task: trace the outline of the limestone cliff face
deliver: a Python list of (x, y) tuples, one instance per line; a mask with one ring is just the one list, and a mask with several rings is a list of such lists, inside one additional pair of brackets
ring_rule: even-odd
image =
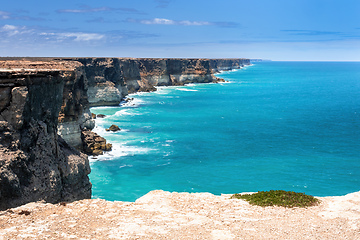
[(74, 71), (64, 70), (28, 70), (24, 68), (16, 70), (8, 70), (0, 65), (0, 189), (0, 209), (17, 206), (29, 202), (43, 200), (50, 202), (69, 201), (91, 197), (91, 186), (88, 176), (90, 169), (87, 157), (73, 148), (57, 134), (59, 112), (63, 103), (64, 91), (64, 86), (74, 80)]
[(153, 86), (161, 86), (182, 85), (188, 83), (207, 83), (215, 81), (217, 78), (212, 74), (222, 70), (226, 70), (237, 69), (251, 62), (247, 59), (164, 59), (142, 58), (132, 59), (134, 58), (79, 58), (72, 59), (80, 62), (84, 65), (84, 69), (88, 84), (87, 97), (88, 95), (89, 106), (105, 106), (118, 105), (123, 97), (130, 93), (141, 91), (152, 91), (156, 90)]
[[(118, 105), (123, 97), (127, 94), (127, 90), (124, 83), (124, 70), (119, 58), (84, 58), (80, 59), (75, 59), (82, 63), (84, 67), (85, 75), (88, 81), (88, 86), (87, 95), (90, 106)], [(126, 67), (126, 73), (130, 75), (134, 72), (138, 74), (138, 69), (129, 62)], [(140, 76), (135, 76), (139, 78), (140, 80)]]
[(233, 69), (238, 69), (246, 65), (250, 65), (250, 59), (211, 59), (209, 60), (211, 68), (215, 72), (232, 70)]
[(62, 100), (62, 104), (59, 115), (58, 134), (68, 143), (72, 146), (78, 149), (82, 149), (81, 132), (87, 129), (93, 129), (96, 123), (92, 120), (91, 115), (89, 108), (88, 85), (88, 81), (86, 77), (85, 69), (83, 65), (77, 62), (76, 67), (72, 71), (72, 78), (64, 78), (64, 87)]
[(138, 61), (140, 68), (141, 80), (153, 86), (162, 86), (181, 85), (187, 83), (191, 83), (212, 82), (215, 78), (212, 74), (212, 70), (209, 64), (209, 60), (205, 59), (139, 59)]

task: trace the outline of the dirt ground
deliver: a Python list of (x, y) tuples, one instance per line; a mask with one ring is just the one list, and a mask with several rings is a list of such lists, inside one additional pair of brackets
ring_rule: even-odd
[(249, 205), (246, 201), (238, 199), (229, 199), (230, 195), (217, 196), (207, 193), (173, 193), (160, 191), (153, 191), (133, 202), (113, 202), (97, 199), (76, 201), (71, 203), (50, 204), (42, 203), (32, 203), (19, 207), (0, 212), (0, 239), (360, 239), (360, 192), (349, 194), (345, 196), (318, 198), (322, 201), (318, 206), (305, 208), (260, 207)]

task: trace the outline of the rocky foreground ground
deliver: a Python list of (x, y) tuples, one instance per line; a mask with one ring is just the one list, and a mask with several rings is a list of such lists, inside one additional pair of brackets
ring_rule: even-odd
[(320, 198), (321, 204), (315, 207), (301, 208), (264, 207), (252, 206), (242, 199), (229, 199), (230, 195), (217, 196), (207, 193), (173, 193), (162, 191), (153, 191), (134, 202), (113, 202), (96, 199), (56, 204), (32, 203), (19, 207), (0, 212), (0, 239), (360, 239), (360, 192), (354, 193), (339, 197), (328, 197)]

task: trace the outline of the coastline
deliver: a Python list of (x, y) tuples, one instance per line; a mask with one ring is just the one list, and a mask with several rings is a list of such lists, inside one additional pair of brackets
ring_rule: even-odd
[(54, 203), (64, 201), (72, 201), (91, 197), (91, 184), (88, 177), (90, 170), (88, 158), (77, 150), (82, 150), (100, 153), (110, 148), (104, 139), (90, 132), (94, 125), (89, 107), (94, 106), (111, 106), (118, 105), (123, 97), (129, 93), (154, 90), (154, 86), (175, 85), (182, 85), (189, 82), (211, 82), (218, 79), (213, 75), (213, 70), (238, 68), (249, 63), (249, 59), (198, 59), (104, 58), (36, 58), (26, 57), (12, 58), (2, 57), (0, 61), (0, 96), (0, 120), (1, 128), (0, 155), (3, 160), (0, 179), (3, 184), (0, 185), (0, 209), (5, 209), (40, 200)]
[[(133, 100), (128, 101), (130, 102), (122, 101), (118, 105), (112, 106), (94, 106), (89, 109), (91, 113), (91, 109), (114, 108), (133, 106), (136, 107), (141, 103), (136, 102), (135, 104), (133, 101), (135, 96), (135, 101), (137, 95), (152, 93), (145, 91), (137, 91), (139, 92), (130, 93), (124, 96), (123, 99), (128, 98)], [(102, 155), (94, 156), (89, 155), (89, 162), (110, 160), (115, 157), (113, 153), (115, 151), (122, 156), (121, 151), (121, 146), (117, 145), (113, 145), (113, 151), (105, 151)], [(183, 85), (173, 85), (155, 86), (157, 92), (163, 88), (182, 88), (187, 86), (191, 86), (195, 84), (220, 84), (218, 83), (225, 84), (231, 82), (227, 80), (223, 82), (213, 82), (205, 83), (197, 82), (187, 83)], [(254, 65), (250, 63), (249, 65), (244, 65), (238, 68), (233, 69), (221, 70), (212, 70), (215, 72), (214, 75), (217, 78), (218, 75), (228, 72), (233, 72), (241, 70)], [(103, 119), (97, 119), (93, 119), (95, 123), (94, 127), (92, 131), (102, 136), (106, 133), (105, 128), (99, 128), (96, 122), (99, 121), (103, 121)], [(120, 131), (124, 131), (123, 129)]]
[[(268, 207), (264, 208), (250, 205), (243, 200), (229, 199), (229, 195), (218, 196), (208, 193), (172, 193), (159, 190), (152, 191), (133, 202), (116, 202), (94, 199), (78, 200), (80, 199), (65, 200), (57, 199), (55, 204), (40, 202), (34, 202), (45, 198), (40, 198), (22, 206), (5, 210), (0, 212), (0, 239), (70, 238), (143, 239), (162, 239), (166, 238), (181, 239), (261, 239), (267, 238), (282, 239), (360, 239), (360, 191), (337, 197), (320, 197), (321, 205), (303, 209), (297, 208), (291, 209), (276, 207)], [(54, 138), (55, 144), (58, 139)], [(64, 149), (63, 144), (60, 149)], [(29, 92), (33, 94), (38, 92)]]
[[(339, 196), (355, 191), (359, 190), (357, 188), (356, 190), (356, 185), (349, 185), (351, 186), (355, 186), (355, 190), (353, 187), (353, 190), (349, 190), (345, 188), (339, 187), (341, 188), (336, 188), (336, 190), (327, 184), (313, 184), (313, 185), (312, 189), (306, 187), (310, 186), (306, 184), (300, 185), (294, 184), (290, 181), (287, 182), (291, 182), (292, 186), (291, 186), (286, 185), (287, 183), (280, 185), (273, 187), (275, 186), (267, 186), (266, 188), (262, 185), (257, 185), (264, 188), (259, 190), (261, 190), (276, 189), (281, 189), (285, 188), (285, 190), (290, 190), (300, 192), (305, 192), (312, 195), (319, 196)], [(211, 192), (215, 194), (219, 194), (222, 191), (226, 193), (232, 193), (232, 192), (237, 190), (242, 192), (244, 188), (240, 189), (230, 189), (230, 190), (225, 186), (219, 190), (210, 189), (209, 186), (206, 190), (205, 188), (207, 187), (191, 189), (190, 187), (185, 189), (177, 188), (176, 189), (169, 187), (164, 184), (163, 185), (159, 184), (158, 185), (157, 189), (162, 189), (172, 191), (182, 191), (195, 192), (193, 191), (200, 192)], [(122, 166), (127, 164), (126, 171), (124, 171), (126, 169), (121, 169), (123, 170), (116, 172), (118, 173), (123, 171), (126, 176), (128, 170), (131, 171), (131, 169), (141, 169), (141, 166), (137, 167), (136, 166), (136, 162), (135, 164), (131, 163), (131, 157), (129, 157), (129, 159), (124, 161), (124, 160), (120, 161), (122, 160), (117, 159), (117, 162), (119, 162), (119, 165)], [(154, 185), (152, 187), (142, 191), (137, 197), (147, 193), (149, 191), (156, 188), (153, 187)], [(151, 93), (148, 97), (144, 98), (140, 98), (146, 101), (150, 101), (150, 98), (157, 95), (155, 93)], [(134, 125), (135, 123), (136, 122), (141, 124), (137, 124), (137, 128), (142, 125), (140, 121), (135, 121), (135, 119), (139, 119), (140, 118), (136, 118), (129, 120), (129, 121), (133, 122)], [(246, 189), (245, 190), (246, 191), (256, 191), (260, 189), (256, 187), (251, 187)], [(218, 85), (208, 85), (209, 89), (214, 87), (217, 89), (223, 88), (222, 86)], [(127, 198), (119, 197), (117, 199), (122, 200), (131, 201), (135, 201), (136, 198), (131, 199)], [(101, 166), (106, 166), (106, 164), (102, 165), (102, 163), (99, 163), (95, 168), (99, 167), (100, 171), (103, 167)], [(146, 158), (146, 156), (142, 155), (138, 157), (141, 158), (145, 159), (148, 161), (153, 157)], [(107, 199), (112, 200), (116, 199), (116, 198), (111, 195), (109, 195)], [(92, 195), (96, 197), (99, 196), (105, 196), (104, 194), (105, 190), (100, 194), (98, 195)], [(332, 191), (324, 192), (326, 191), (320, 192), (324, 189), (332, 189)], [(122, 184), (125, 185), (134, 186), (136, 187), (137, 185), (142, 186), (139, 184), (133, 184), (135, 185), (127, 184)], [(107, 189), (106, 188), (106, 186), (100, 185), (99, 189)], [(155, 102), (165, 101), (163, 100), (165, 99), (158, 100), (157, 96)], [(229, 88), (233, 89), (233, 85), (227, 85), (227, 88)], [(314, 190), (314, 185), (316, 185), (315, 189), (320, 189), (320, 191), (314, 191), (313, 188)], [(206, 182), (205, 184), (199, 184), (199, 186), (207, 186)], [(138, 144), (137, 146), (141, 147), (146, 145)], [(187, 159), (187, 156), (182, 156), (182, 159)], [(174, 91), (172, 95), (174, 94), (176, 95), (178, 91)], [(160, 142), (165, 143), (165, 139)], [(201, 165), (206, 166), (205, 164), (199, 164), (199, 166)], [(114, 169), (114, 171), (110, 170), (112, 173), (116, 171)], [(129, 186), (128, 191), (131, 192), (130, 188)], [(126, 194), (127, 191), (121, 191)], [(126, 115), (125, 118), (122, 117), (121, 119), (126, 119)], [(116, 117), (110, 119), (112, 119), (113, 120), (117, 118)], [(282, 164), (286, 166), (286, 162)], [(95, 194), (96, 190), (94, 187), (94, 192)], [(121, 196), (121, 194), (117, 194), (117, 196)], [(150, 154), (155, 156), (155, 154), (151, 153)], [(168, 169), (172, 166), (167, 166)], [(153, 110), (152, 110), (151, 112), (157, 112)], [(121, 134), (128, 134), (125, 132)], [(141, 179), (139, 178), (135, 178), (134, 176), (134, 179)], [(342, 181), (335, 181), (339, 183)], [(145, 93), (146, 96), (149, 93)], [(176, 87), (170, 87), (173, 88), (178, 88)], [(222, 77), (226, 78), (224, 75)], [(243, 84), (243, 86), (246, 85), (247, 84)], [(121, 128), (121, 123), (119, 125)], [(189, 157), (191, 159), (192, 159), (190, 155)], [(223, 189), (228, 189), (224, 191)], [(301, 178), (304, 179), (308, 179), (306, 178)], [(126, 122), (125, 120), (125, 124), (126, 126)], [(183, 128), (181, 129), (185, 129), (187, 128)], [(208, 129), (212, 129), (214, 128), (210, 128)], [(169, 138), (167, 139), (171, 139), (173, 138)], [(149, 146), (151, 145), (147, 145), (145, 146)], [(131, 176), (129, 173), (129, 177)], [(338, 183), (334, 183), (332, 184), (336, 184)], [(173, 184), (173, 186), (177, 186), (175, 185)], [(211, 95), (214, 96), (214, 94)], [(183, 109), (185, 109), (184, 106)], [(111, 124), (110, 121), (109, 124)], [(279, 162), (281, 162), (280, 159)], [(254, 69), (256, 68), (251, 68)], [(193, 93), (196, 94), (198, 93)], [(174, 144), (169, 144), (172, 145)], [(157, 158), (152, 158), (155, 159)], [(159, 162), (162, 163), (164, 162)], [(135, 166), (130, 166), (133, 165)], [(192, 178), (187, 178), (190, 179)], [(313, 192), (308, 192), (311, 191)], [(341, 191), (343, 192), (338, 192)]]
[[(105, 114), (102, 110), (114, 109), (119, 109), (118, 112), (123, 111), (125, 116), (127, 113), (126, 109), (133, 108), (138, 108), (143, 102), (136, 97), (140, 95), (156, 93), (154, 94), (164, 94), (160, 91), (168, 89), (176, 89), (180, 91), (198, 91), (196, 90), (186, 90), (186, 86), (195, 86), (198, 84), (226, 84), (231, 82), (222, 82), (220, 83), (189, 83), (184, 85), (178, 86), (157, 86), (156, 88), (157, 90), (153, 92), (140, 92), (132, 93), (125, 96), (131, 100), (122, 102), (117, 106), (99, 106), (91, 107), (90, 110), (93, 114), (94, 113), (91, 109), (95, 110), (96, 114), (103, 114), (106, 116), (103, 118), (98, 118), (94, 119), (95, 125), (94, 129), (91, 130), (98, 134), (106, 139), (108, 134), (112, 134), (105, 131), (106, 126), (100, 127), (98, 122), (102, 122), (109, 116)], [(102, 155), (94, 156), (88, 156), (90, 162), (99, 161), (103, 161), (110, 160), (115, 157), (126, 155), (123, 151), (122, 153), (123, 146), (122, 144), (116, 143), (109, 141), (113, 146), (113, 150), (104, 152)], [(120, 132), (128, 132), (128, 129), (122, 129), (121, 125), (118, 126), (121, 128)], [(240, 69), (230, 70), (231, 71), (236, 71)], [(116, 152), (116, 155), (113, 153)], [(215, 76), (218, 74), (214, 74)]]

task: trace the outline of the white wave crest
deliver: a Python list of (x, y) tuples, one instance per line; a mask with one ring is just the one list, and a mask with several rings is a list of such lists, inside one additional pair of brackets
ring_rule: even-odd
[(133, 167), (133, 165), (129, 165), (125, 164), (118, 167), (120, 168), (129, 167)]
[(189, 91), (196, 92), (199, 91), (195, 89), (181, 88), (176, 88), (176, 90), (183, 91)]
[(126, 115), (127, 116), (131, 116), (138, 115), (138, 113), (136, 113), (130, 109), (121, 109), (121, 110), (115, 113), (115, 114), (113, 115), (117, 117)]
[(118, 143), (112, 143), (113, 146), (111, 151), (107, 152), (106, 153), (105, 151), (103, 155), (95, 156), (89, 156), (89, 160), (90, 162), (101, 161), (106, 161), (113, 160), (120, 157), (127, 156), (132, 156), (138, 154), (146, 154), (151, 151), (153, 151), (156, 149), (146, 148), (136, 147), (132, 146), (128, 146)]
[(144, 104), (144, 101), (138, 98), (135, 98), (131, 97), (133, 98), (128, 98), (128, 100), (126, 101), (121, 102), (120, 105), (122, 107), (134, 108), (138, 107), (143, 104)]

